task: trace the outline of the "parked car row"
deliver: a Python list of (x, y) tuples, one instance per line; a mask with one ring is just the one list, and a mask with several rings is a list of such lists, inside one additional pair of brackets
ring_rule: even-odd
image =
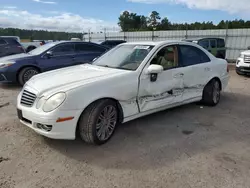
[[(47, 44), (30, 52), (32, 53), (4, 59), (0, 65), (1, 74), (11, 81), (18, 81), (22, 84), (26, 83), (17, 98), (17, 113), (21, 123), (27, 126), (39, 134), (54, 139), (75, 139), (78, 134), (85, 142), (98, 145), (106, 143), (113, 135), (118, 124), (126, 122), (152, 113), (188, 103), (202, 101), (205, 105), (216, 106), (220, 100), (220, 93), (226, 88), (229, 78), (227, 60), (217, 58), (201, 46), (194, 43), (182, 41), (162, 42), (145, 42), (123, 43), (109, 50), (102, 45), (80, 42), (60, 42)], [(37, 75), (38, 72), (42, 72), (54, 69), (58, 69)], [(21, 65), (26, 66), (19, 71)], [(92, 63), (81, 64), (88, 61)]]
[(27, 53), (18, 54), (10, 56), (5, 57), (0, 59), (0, 82), (16, 82), (23, 85), (33, 76), (40, 73), (60, 68), (81, 64), (91, 62), (92, 60), (106, 52), (109, 48), (97, 44), (85, 42), (77, 42), (66, 41), (62, 42), (53, 42), (46, 44)]

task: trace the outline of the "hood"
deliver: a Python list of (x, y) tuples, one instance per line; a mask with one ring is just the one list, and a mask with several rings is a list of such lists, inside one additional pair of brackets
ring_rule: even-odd
[(34, 89), (38, 92), (38, 96), (44, 95), (48, 95), (53, 94), (53, 93), (62, 91), (65, 92), (69, 90), (101, 79), (116, 75), (116, 74), (120, 74), (124, 72), (124, 70), (113, 69), (104, 67), (97, 66), (86, 64), (82, 65), (79, 65), (47, 72), (35, 76), (30, 79), (26, 84), (30, 87)]
[(250, 50), (246, 50), (246, 51), (241, 52), (241, 54), (246, 55), (250, 55)]
[(20, 53), (22, 54), (17, 54), (4, 57), (0, 58), (0, 63), (6, 61), (15, 61), (23, 59), (31, 58), (35, 56), (33, 55), (31, 55), (27, 53)]

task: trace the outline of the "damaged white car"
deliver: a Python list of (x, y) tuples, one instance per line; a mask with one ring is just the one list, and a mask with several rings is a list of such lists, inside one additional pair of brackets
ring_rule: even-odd
[(201, 101), (208, 105), (214, 106), (219, 103), (221, 91), (227, 86), (229, 78), (227, 63), (225, 60), (218, 59), (201, 47), (193, 43), (174, 41), (166, 41), (162, 42), (146, 42), (124, 43), (114, 48), (96, 60), (91, 64), (80, 65), (40, 74), (33, 77), (26, 83), (19, 95), (17, 101), (17, 106), (18, 116), (21, 122), (29, 127), (39, 134), (54, 139), (75, 139), (77, 132), (83, 140), (89, 143), (96, 144), (102, 144), (108, 141), (112, 136), (118, 123), (122, 123), (159, 111), (176, 106), (194, 102)]

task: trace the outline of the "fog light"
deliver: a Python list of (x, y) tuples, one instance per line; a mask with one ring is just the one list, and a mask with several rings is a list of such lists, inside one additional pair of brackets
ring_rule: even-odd
[(37, 128), (44, 130), (48, 132), (50, 132), (52, 129), (52, 125), (48, 125), (37, 123)]

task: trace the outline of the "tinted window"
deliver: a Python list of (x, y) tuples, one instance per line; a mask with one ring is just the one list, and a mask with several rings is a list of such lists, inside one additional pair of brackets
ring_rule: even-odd
[(199, 45), (206, 49), (209, 48), (209, 41), (207, 40), (201, 40), (199, 43)]
[(6, 41), (10, 44), (20, 45), (18, 41), (16, 39), (10, 38), (8, 38), (4, 40), (8, 40)]
[(0, 45), (2, 45), (7, 44), (5, 40), (1, 39), (0, 40)]
[(107, 49), (97, 46), (98, 45), (88, 44), (77, 44), (75, 45), (76, 51), (77, 52), (79, 53), (80, 52), (103, 52)]
[(202, 63), (209, 62), (210, 60), (208, 56), (201, 50), (193, 46), (182, 45), (181, 47), (180, 45), (180, 49), (182, 61), (183, 66), (188, 66)]
[(225, 46), (225, 41), (223, 39), (219, 39), (218, 38), (217, 43), (218, 48), (224, 48)]
[(210, 44), (211, 48), (216, 48), (216, 40), (210, 40)]
[(54, 48), (52, 51), (53, 53), (53, 55), (62, 55), (73, 54), (74, 52), (74, 45), (72, 44), (63, 44), (59, 46)]
[(173, 68), (178, 67), (179, 64), (178, 59), (178, 50), (176, 46), (168, 46), (163, 48), (162, 48), (156, 55), (151, 62), (151, 64), (155, 64), (162, 65), (164, 69), (165, 70)]

